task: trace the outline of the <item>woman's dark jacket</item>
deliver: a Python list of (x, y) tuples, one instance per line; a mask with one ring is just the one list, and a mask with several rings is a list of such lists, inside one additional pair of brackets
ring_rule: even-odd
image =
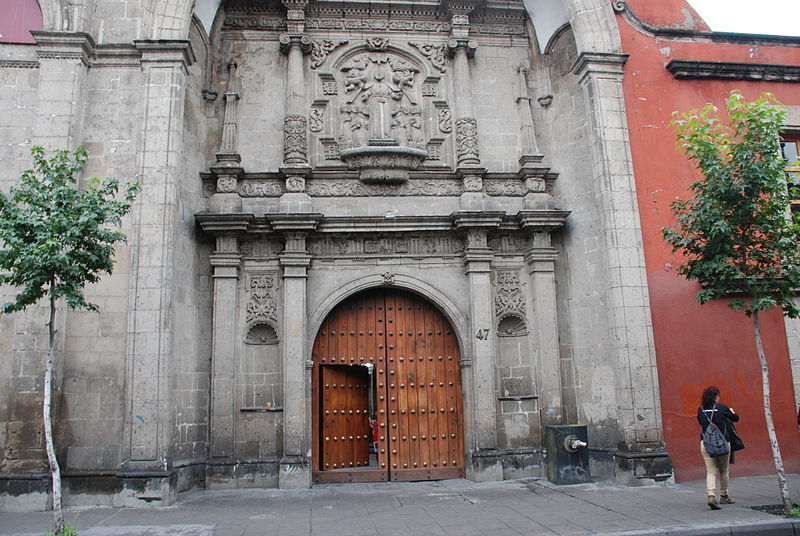
[(733, 423), (739, 421), (739, 415), (732, 412), (729, 407), (721, 403), (716, 403), (716, 408), (713, 402), (712, 404), (706, 406), (702, 406), (698, 408), (697, 418), (701, 428), (700, 436), (702, 441), (702, 436), (709, 424), (709, 418), (723, 433), (727, 441), (732, 443), (732, 449), (730, 463), (734, 462), (733, 451), (743, 448), (743, 444), (736, 434), (736, 431)]

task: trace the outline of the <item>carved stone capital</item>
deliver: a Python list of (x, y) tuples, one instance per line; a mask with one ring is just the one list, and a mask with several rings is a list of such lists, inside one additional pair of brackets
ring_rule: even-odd
[(309, 54), (312, 50), (312, 41), (310, 37), (301, 33), (284, 33), (279, 36), (280, 49), (284, 53), (288, 53), (293, 47), (299, 47), (303, 54)]
[(447, 41), (447, 53), (449, 57), (454, 57), (459, 50), (464, 50), (468, 58), (473, 58), (477, 49), (478, 45), (476, 41), (467, 39), (460, 39), (454, 38)]

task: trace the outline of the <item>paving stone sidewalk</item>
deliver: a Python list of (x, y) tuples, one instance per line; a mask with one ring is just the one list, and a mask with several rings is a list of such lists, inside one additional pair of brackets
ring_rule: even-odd
[[(710, 536), (727, 535), (800, 536), (800, 522), (763, 513), (749, 507), (780, 502), (775, 477), (747, 477), (731, 479), (731, 492), (738, 504), (725, 506), (719, 511), (710, 511), (705, 503), (704, 481), (631, 488), (601, 483), (558, 487), (545, 480), (531, 479), (476, 484), (466, 480), (414, 483), (328, 484), (307, 490), (256, 490), (196, 491), (181, 495), (173, 507), (140, 509), (99, 507), (67, 508), (66, 520), (79, 526), (81, 536), (439, 536), (539, 536), (570, 535), (636, 536)], [(0, 513), (0, 535), (42, 535), (50, 526), (51, 512), (35, 513)], [(796, 495), (800, 489), (800, 475), (790, 475), (790, 489)]]

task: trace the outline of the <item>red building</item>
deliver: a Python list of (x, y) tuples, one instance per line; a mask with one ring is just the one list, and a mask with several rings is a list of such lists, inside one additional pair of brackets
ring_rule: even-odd
[[(703, 478), (704, 464), (698, 452), (698, 429), (696, 418), (699, 394), (708, 383), (719, 386), (723, 399), (741, 415), (739, 430), (748, 448), (738, 454), (732, 476), (773, 473), (774, 467), (763, 414), (760, 369), (750, 320), (721, 301), (699, 306), (694, 299), (700, 285), (676, 274), (675, 267), (682, 261), (663, 240), (660, 229), (673, 224), (670, 201), (688, 197), (688, 186), (699, 177), (694, 165), (676, 148), (675, 134), (669, 123), (673, 112), (693, 110), (711, 102), (723, 110), (726, 97), (735, 89), (751, 100), (770, 91), (788, 108), (784, 147), (788, 157), (797, 154), (796, 144), (800, 133), (800, 38), (713, 32), (685, 0), (615, 2), (623, 52), (629, 55), (623, 81), (644, 246), (659, 376), (665, 442), (679, 481)], [(797, 422), (798, 358), (797, 321), (785, 320), (777, 309), (765, 315), (762, 328), (770, 370), (773, 412), (787, 473), (800, 471), (800, 439)]]

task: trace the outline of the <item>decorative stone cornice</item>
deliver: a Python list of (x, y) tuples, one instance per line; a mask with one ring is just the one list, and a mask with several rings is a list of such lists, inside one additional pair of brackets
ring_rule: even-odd
[(246, 232), (251, 225), (255, 222), (255, 215), (247, 213), (229, 214), (205, 213), (200, 213), (195, 215), (195, 220), (201, 227), (205, 231), (213, 234), (240, 233)]
[(476, 228), (498, 228), (502, 222), (505, 212), (501, 211), (459, 211), (451, 214), (451, 219), (456, 229), (461, 230)]
[(189, 40), (174, 40), (160, 39), (158, 40), (134, 40), (134, 45), (142, 56), (141, 63), (172, 63), (181, 64), (186, 68), (191, 65), (197, 60)]
[(0, 68), (19, 68), (34, 69), (39, 67), (39, 62), (34, 60), (24, 60), (2, 59), (0, 62)]
[(561, 228), (564, 224), (571, 211), (553, 209), (551, 210), (522, 210), (518, 212), (516, 218), (520, 226), (523, 230), (536, 231), (550, 231)]
[(95, 52), (95, 43), (91, 35), (83, 32), (64, 32), (42, 31), (31, 31), (32, 34), (38, 46), (36, 52), (38, 58), (43, 59), (55, 59), (80, 60), (84, 65), (88, 65)]
[(728, 80), (766, 81), (779, 82), (800, 82), (800, 65), (770, 64), (745, 63), (739, 62), (705, 61), (695, 60), (673, 59), (664, 67), (677, 79), (705, 79)]
[(322, 213), (276, 213), (272, 214), (267, 214), (265, 217), (273, 230), (282, 232), (293, 231), (312, 231), (316, 229), (323, 217)]

